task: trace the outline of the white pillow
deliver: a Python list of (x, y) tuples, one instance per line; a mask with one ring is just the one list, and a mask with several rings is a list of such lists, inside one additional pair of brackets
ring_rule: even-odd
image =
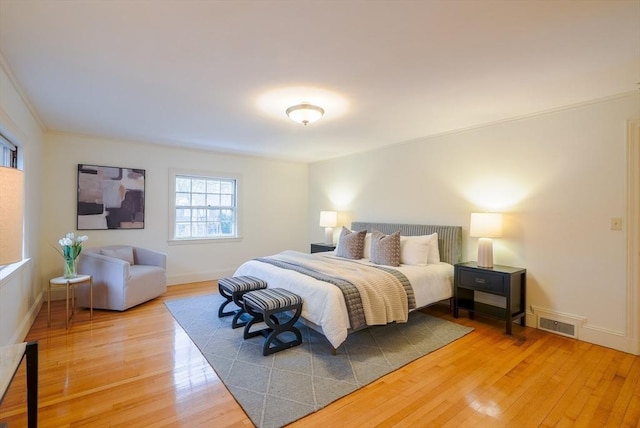
[(133, 248), (131, 247), (120, 247), (122, 248), (108, 249), (101, 249), (100, 252), (102, 255), (110, 257), (119, 259), (127, 262), (131, 265), (135, 264), (134, 263)]
[(371, 257), (371, 241), (372, 235), (371, 233), (367, 233), (365, 237), (364, 248), (363, 254), (363, 258), (368, 259), (372, 258)]
[(433, 264), (440, 263), (440, 254), (438, 244), (438, 237), (437, 233), (432, 233), (434, 234), (428, 235), (431, 239), (429, 246), (429, 251), (427, 264)]
[(401, 250), (400, 257), (400, 261), (402, 264), (417, 265), (427, 265), (428, 261), (428, 256), (430, 247), (431, 237), (427, 235), (421, 236), (400, 236), (400, 246)]
[(438, 245), (438, 237), (436, 232), (430, 235), (410, 236), (401, 236), (401, 263), (406, 264), (417, 265), (436, 264), (440, 262), (440, 255)]

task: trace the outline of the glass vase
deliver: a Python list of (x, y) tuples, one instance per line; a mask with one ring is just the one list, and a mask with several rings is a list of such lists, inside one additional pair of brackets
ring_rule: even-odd
[(66, 278), (75, 278), (77, 275), (77, 264), (75, 259), (66, 259), (65, 261), (64, 268), (64, 272), (63, 277)]

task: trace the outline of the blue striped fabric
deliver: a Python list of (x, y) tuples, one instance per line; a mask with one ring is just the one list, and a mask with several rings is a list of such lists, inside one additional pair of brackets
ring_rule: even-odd
[(284, 289), (278, 288), (269, 288), (249, 292), (243, 296), (244, 302), (252, 307), (262, 311), (271, 310), (302, 304), (302, 298), (296, 294)]
[(222, 288), (229, 293), (233, 293), (263, 289), (267, 288), (267, 284), (265, 281), (255, 277), (249, 276), (239, 276), (233, 277), (222, 278), (218, 280), (218, 285)]

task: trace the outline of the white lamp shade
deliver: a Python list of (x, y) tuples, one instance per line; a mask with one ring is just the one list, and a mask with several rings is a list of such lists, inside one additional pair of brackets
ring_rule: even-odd
[(19, 169), (4, 167), (0, 167), (0, 265), (4, 265), (14, 263), (22, 260), (23, 212), (23, 173)]
[(497, 238), (502, 236), (502, 214), (498, 213), (471, 213), (470, 230), (470, 237), (489, 238)]
[(319, 226), (324, 227), (330, 227), (332, 228), (337, 226), (337, 212), (333, 211), (321, 211), (320, 214), (320, 219)]

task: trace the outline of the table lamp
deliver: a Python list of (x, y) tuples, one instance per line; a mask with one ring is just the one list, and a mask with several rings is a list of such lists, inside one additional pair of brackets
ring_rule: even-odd
[(477, 263), (478, 267), (489, 268), (493, 268), (493, 245), (492, 238), (497, 238), (502, 236), (502, 214), (498, 213), (472, 213), (470, 224), (470, 236), (480, 238), (478, 244), (478, 252)]
[(325, 227), (325, 244), (333, 245), (333, 229), (337, 224), (337, 212), (333, 211), (320, 211), (320, 220), (319, 224), (321, 227)]

